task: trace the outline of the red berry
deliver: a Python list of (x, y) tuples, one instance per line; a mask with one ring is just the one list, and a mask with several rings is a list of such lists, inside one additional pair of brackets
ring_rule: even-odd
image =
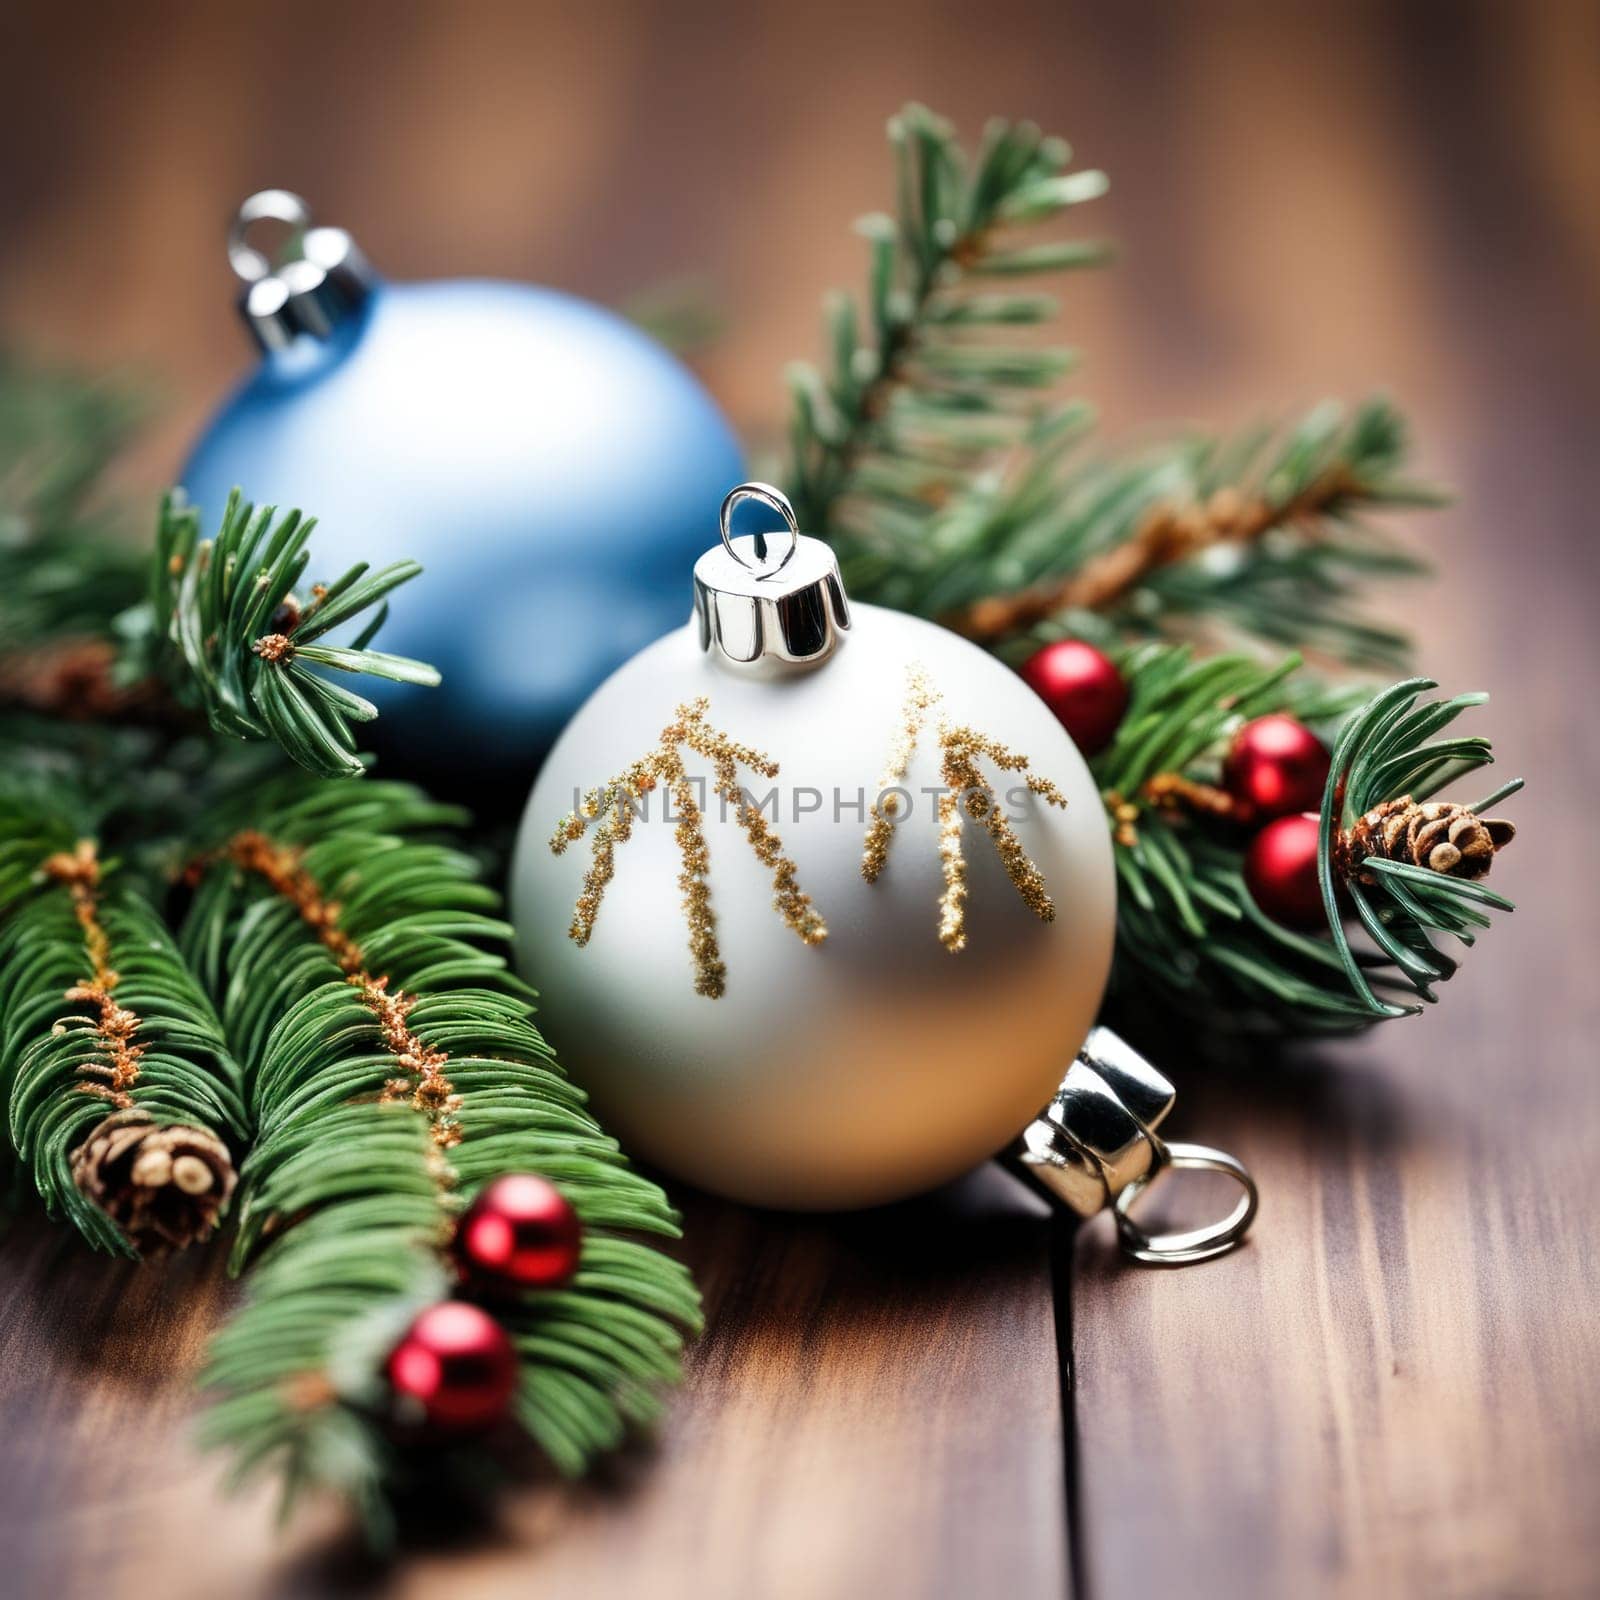
[(1232, 798), (1250, 820), (1265, 820), (1320, 808), (1330, 768), (1330, 753), (1317, 737), (1298, 720), (1285, 714), (1272, 714), (1246, 723), (1236, 734), (1224, 763), (1224, 784)]
[(581, 1224), (573, 1207), (557, 1187), (535, 1174), (509, 1174), (493, 1181), (480, 1192), (458, 1222), (454, 1253), (467, 1276), (507, 1287), (551, 1289), (567, 1282), (576, 1271), (581, 1253)]
[(504, 1416), (517, 1380), (517, 1355), (506, 1332), (479, 1307), (459, 1301), (445, 1301), (422, 1311), (389, 1356), (386, 1371), (394, 1393), (431, 1424), (454, 1432), (487, 1427)]
[(1318, 853), (1321, 834), (1320, 817), (1311, 813), (1275, 819), (1259, 831), (1249, 845), (1244, 868), (1246, 884), (1257, 905), (1270, 918), (1288, 927), (1308, 931), (1326, 927), (1326, 916), (1318, 876)]
[(1099, 650), (1081, 640), (1063, 639), (1044, 646), (1022, 665), (1021, 676), (1055, 714), (1084, 755), (1093, 756), (1111, 742), (1126, 711), (1130, 691), (1114, 663)]

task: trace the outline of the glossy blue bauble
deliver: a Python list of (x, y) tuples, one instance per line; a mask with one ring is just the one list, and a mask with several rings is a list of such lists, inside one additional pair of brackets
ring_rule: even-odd
[(542, 756), (580, 703), (617, 665), (690, 614), (692, 564), (715, 539), (721, 497), (745, 475), (739, 445), (713, 402), (678, 360), (618, 315), (556, 292), (492, 281), (375, 286), (366, 304), (322, 341), (302, 335), (287, 349), (270, 353), (198, 441), (181, 479), (210, 529), (235, 484), (254, 502), (298, 507), (318, 518), (307, 581), (335, 577), (357, 561), (420, 560), (424, 574), (398, 590), (376, 647), (432, 662), (443, 675), (437, 690), (350, 679), (382, 711), (366, 742), (380, 753), (384, 774), (414, 776), (459, 795), (480, 787), (520, 800)]

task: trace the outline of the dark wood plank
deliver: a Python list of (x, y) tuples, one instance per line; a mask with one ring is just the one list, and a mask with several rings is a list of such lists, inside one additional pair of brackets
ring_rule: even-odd
[[(832, 31), (786, 6), (752, 7), (741, 28), (644, 3), (603, 14), (489, 2), (460, 8), (326, 7), (290, 0), (269, 15), (167, 0), (75, 29), (45, 5), (8, 12), (8, 60), (28, 69), (0, 104), (0, 137), (37, 150), (36, 162), (0, 166), (0, 199), (15, 223), (0, 239), (0, 325), (27, 345), (101, 365), (133, 360), (167, 380), (169, 401), (131, 475), (144, 490), (168, 477), (209, 407), (250, 359), (232, 318), (218, 230), (234, 197), (266, 181), (302, 186), (326, 216), (350, 221), (381, 268), (397, 277), (482, 272), (537, 279), (611, 300), (675, 272), (710, 269), (741, 331), (707, 365), (715, 389), (757, 434), (782, 412), (781, 360), (812, 344), (819, 291), (862, 267), (848, 221), (888, 192), (882, 117), (909, 93), (925, 93), (978, 125), (991, 95), (966, 79), (961, 18), (908, 5), (867, 28), (872, 70), (850, 71)], [(417, 1593), (537, 1587), (555, 1592), (973, 1594), (992, 1577), (1058, 1594), (1067, 1588), (1061, 1424), (1046, 1226), (1011, 1189), (980, 1185), (935, 1205), (857, 1222), (792, 1224), (699, 1206), (688, 1238), (713, 1314), (659, 1449), (576, 1491), (541, 1485), (510, 1498), (498, 1533), (411, 1550), (403, 1578)], [(16, 1279), (4, 1346), (26, 1378), (0, 1384), (0, 1466), (33, 1484), (10, 1525), (34, 1588), (126, 1594), (338, 1592), (374, 1581), (326, 1514), (275, 1535), (265, 1497), (224, 1502), (188, 1443), (191, 1365), (228, 1291), (210, 1267), (137, 1277), (79, 1258), (49, 1269), (15, 1245), (0, 1260)], [(1010, 74), (1048, 83), (1050, 69), (1019, 40), (997, 46)], [(809, 92), (774, 100), (775, 81), (831, 85), (824, 119)], [(130, 1348), (163, 1350), (119, 1375)]]
[(229, 1298), (218, 1255), (199, 1253), (163, 1268), (138, 1268), (93, 1257), (35, 1216), (13, 1227), (0, 1254), (0, 1340), (4, 1425), (0, 1432), (0, 1545), (6, 1552), (0, 1592), (22, 1596), (95, 1592), (116, 1600), (165, 1591), (177, 1597), (214, 1593), (258, 1594), (275, 1544), (267, 1502), (228, 1500), (219, 1493), (216, 1463), (199, 1460), (190, 1448), (193, 1380), (207, 1331)]
[[(1485, 938), (1434, 1014), (1297, 1061), (1247, 1051), (1223, 1073), (1176, 1061), (1182, 1131), (1230, 1145), (1256, 1169), (1264, 1204), (1252, 1245), (1234, 1259), (1158, 1277), (1120, 1269), (1098, 1228), (1081, 1239), (1073, 1310), (1081, 1533), (1088, 1593), (1550, 1595), (1592, 1594), (1600, 1543), (1591, 1490), (1600, 1471), (1600, 1299), (1591, 1258), (1597, 1218), (1591, 1167), (1600, 1106), (1593, 1061), (1596, 842), (1585, 809), (1596, 763), (1582, 729), (1596, 672), (1593, 440), (1600, 410), (1593, 270), (1575, 200), (1522, 130), (1548, 78), (1520, 79), (1518, 63), (1549, 59), (1541, 31), (1563, 37), (1592, 104), (1600, 84), (1596, 31), (1555, 8), (1510, 13), (1454, 7), (1358, 32), (1281, 19), (1262, 41), (1196, 52), (1196, 117), (1214, 131), (1216, 171), (1247, 172), (1253, 203), (1224, 179), (1225, 221), (1259, 248), (1236, 256), (1227, 296), (1278, 332), (1271, 353), (1231, 352), (1218, 381), (1258, 390), (1350, 360), (1412, 401), (1430, 468), (1458, 485), (1461, 504), (1430, 529), (1442, 571), (1412, 612), (1424, 666), (1454, 688), (1491, 687), (1495, 699), (1475, 720), (1496, 739), (1505, 775), (1525, 771), (1535, 786), (1513, 803), (1523, 833), (1494, 880), (1523, 908)], [(1254, 123), (1285, 128), (1286, 149), (1226, 115), (1248, 96)], [(1345, 192), (1360, 202), (1321, 211), (1322, 265), (1300, 249), (1318, 238), (1317, 204)], [(1562, 163), (1596, 169), (1600, 145), (1566, 147)], [(1281, 277), (1290, 266), (1302, 303), (1290, 313)], [(1340, 278), (1361, 284), (1358, 304), (1343, 301)], [(1323, 348), (1334, 330), (1350, 351)]]
[[(645, 1588), (677, 1598), (732, 1593), (810, 1600), (814, 1596), (959, 1597), (982, 1593), (1068, 1593), (1062, 1425), (1049, 1280), (1050, 1225), (1041, 1207), (994, 1168), (922, 1201), (854, 1218), (793, 1220), (700, 1201), (688, 1213), (690, 1256), (708, 1298), (710, 1329), (691, 1357), (688, 1380), (656, 1457), (631, 1483), (625, 1506), (581, 1495), (561, 1534), (541, 1550), (536, 1574), (553, 1592), (622, 1596)], [(533, 1571), (523, 1552), (508, 1552), (498, 1565), (507, 1584)]]
[[(776, 1597), (869, 1593), (892, 1600), (1004, 1590), (1068, 1594), (1062, 1426), (1049, 1278), (1050, 1224), (1041, 1207), (994, 1168), (922, 1202), (850, 1219), (788, 1220), (698, 1199), (689, 1208), (689, 1255), (706, 1293), (709, 1323), (659, 1441), (626, 1454), (588, 1485), (538, 1483), (508, 1492), (489, 1526), (451, 1531), (411, 1511), (402, 1574), (406, 1593), (700, 1596), (734, 1592)], [(267, 1494), (224, 1500), (213, 1464), (192, 1449), (192, 1378), (208, 1330), (232, 1294), (213, 1258), (139, 1270), (107, 1266), (34, 1223), (0, 1255), (0, 1355), (7, 1427), (0, 1434), (0, 1533), (11, 1567), (0, 1591), (139, 1597), (336, 1595), (385, 1585), (389, 1575), (368, 1563), (333, 1505), (314, 1506), (282, 1536), (273, 1531)]]

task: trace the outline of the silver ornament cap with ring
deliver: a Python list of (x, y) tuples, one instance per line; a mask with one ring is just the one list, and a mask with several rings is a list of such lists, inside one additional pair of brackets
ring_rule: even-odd
[[(1048, 1107), (1026, 1128), (1004, 1162), (1010, 1170), (1031, 1178), (1055, 1200), (1084, 1220), (1109, 1207), (1113, 1211), (1122, 1248), (1132, 1259), (1148, 1265), (1181, 1265), (1207, 1260), (1233, 1249), (1249, 1229), (1259, 1204), (1254, 1179), (1236, 1158), (1205, 1146), (1163, 1141), (1155, 1131), (1176, 1100), (1175, 1088), (1149, 1062), (1110, 1029), (1096, 1025)], [(1133, 1217), (1131, 1207), (1148, 1186), (1166, 1169), (1215, 1171), (1234, 1179), (1242, 1192), (1232, 1211), (1216, 1221), (1192, 1230), (1151, 1235)]]
[[(818, 665), (839, 648), (852, 623), (835, 553), (824, 541), (802, 535), (792, 506), (782, 491), (769, 484), (754, 481), (735, 487), (724, 499), (719, 515), (720, 543), (698, 559), (693, 574), (694, 610), (702, 648), (735, 667), (771, 677)], [(764, 507), (783, 519), (784, 533), (733, 536), (732, 521), (736, 509), (747, 502)]]
[[(1115, 941), (1115, 870), (1101, 795), (1084, 758), (1046, 706), (998, 659), (928, 620), (848, 600), (832, 547), (805, 534), (781, 489), (744, 482), (722, 500), (717, 541), (693, 565), (691, 618), (622, 666), (577, 714), (552, 753), (530, 799), (513, 869), (513, 909), (522, 972), (541, 992), (541, 1028), (623, 1145), (668, 1172), (731, 1199), (789, 1210), (841, 1210), (889, 1202), (944, 1183), (995, 1155), (1078, 1218), (1114, 1210), (1123, 1248), (1137, 1260), (1167, 1264), (1201, 1260), (1237, 1245), (1256, 1212), (1254, 1184), (1229, 1156), (1160, 1138), (1173, 1086), (1096, 1022)], [(1132, 1215), (1135, 1200), (1164, 1170), (1200, 1166), (1232, 1176), (1243, 1198), (1226, 1217), (1191, 1233), (1151, 1234)], [(766, 532), (735, 534), (739, 511), (763, 511)], [(684, 797), (670, 817), (658, 804), (669, 793)]]
[[(301, 333), (323, 340), (367, 302), (376, 281), (372, 268), (350, 234), (341, 228), (314, 225), (311, 209), (303, 198), (288, 190), (266, 189), (249, 195), (237, 211), (228, 235), (228, 257), (233, 270), (244, 285), (239, 301), (240, 314), (262, 351), (287, 349)], [(258, 224), (276, 222), (290, 229), (286, 255), (276, 262), (249, 241)]]

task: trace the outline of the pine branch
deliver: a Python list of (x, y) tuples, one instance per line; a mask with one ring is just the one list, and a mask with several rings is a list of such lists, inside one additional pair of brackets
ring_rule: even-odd
[(1414, 574), (1422, 568), (1366, 523), (1368, 513), (1434, 503), (1437, 498), (1403, 477), (1404, 431), (1396, 412), (1384, 401), (1370, 401), (1347, 418), (1337, 406), (1323, 405), (1282, 436), (1257, 431), (1230, 442), (1190, 438), (1120, 459), (1078, 461), (1083, 429), (1060, 429), (1007, 477), (972, 489), (923, 530), (916, 546), (855, 564), (851, 589), (882, 603), (932, 616), (1014, 660), (1066, 632), (1093, 634), (1098, 624), (1124, 636), (1177, 631), (1189, 625), (1292, 645), (1357, 664), (1393, 666), (1406, 655), (1404, 635), (1365, 619), (1356, 601), (1361, 583)]
[[(357, 775), (364, 770), (352, 729), (378, 715), (371, 702), (323, 676), (325, 670), (369, 675), (420, 685), (437, 684), (439, 674), (425, 664), (368, 648), (386, 615), (385, 596), (421, 571), (415, 562), (401, 561), (370, 574), (363, 562), (303, 600), (293, 590), (306, 568), (314, 519), (248, 504), (232, 493), (215, 540), (201, 540), (198, 516), (176, 491), (163, 502), (146, 605), (125, 622), (130, 675), (150, 670), (164, 678), (181, 700), (202, 710), (217, 733), (237, 739), (274, 739), (296, 763), (322, 776)], [(371, 612), (350, 644), (334, 645), (327, 636), (356, 622)]]
[(804, 363), (792, 367), (791, 496), (803, 526), (843, 538), (855, 532), (872, 544), (882, 532), (921, 528), (935, 507), (1024, 435), (1048, 405), (1047, 391), (1074, 363), (1070, 350), (1043, 348), (1016, 335), (1053, 317), (1054, 300), (1010, 286), (1018, 279), (1101, 264), (1104, 246), (1079, 239), (1021, 245), (1017, 235), (1105, 192), (1105, 175), (1089, 169), (1068, 174), (1069, 148), (1028, 123), (991, 122), (976, 158), (969, 164), (948, 122), (913, 104), (888, 123), (898, 176), (897, 214), (867, 216), (856, 225), (871, 247), (865, 312), (846, 296), (835, 296), (826, 308), (832, 360), (826, 377)]
[(685, 1271), (632, 1234), (676, 1235), (676, 1221), (657, 1187), (635, 1174), (595, 1124), (528, 1018), (526, 992), (500, 953), (509, 931), (467, 857), (419, 835), (460, 819), (405, 787), (364, 781), (280, 786), (203, 867), (183, 940), (220, 997), (229, 1035), (246, 1061), (260, 1139), (247, 1165), (235, 1264), (250, 1263), (247, 1304), (217, 1339), (207, 1382), (223, 1396), (208, 1417), (206, 1437), (233, 1450), (240, 1476), (276, 1467), (289, 1500), (315, 1482), (344, 1489), (383, 1536), (386, 1486), (405, 1465), (384, 1427), (383, 1357), (419, 1307), (444, 1295), (453, 1280), (440, 1250), (457, 1212), (484, 1183), (508, 1170), (536, 1170), (561, 1186), (586, 1223), (583, 1265), (567, 1289), (529, 1294), (497, 1310), (523, 1357), (517, 1417), (558, 1467), (572, 1473), (656, 1411), (656, 1390), (675, 1376), (682, 1328), (698, 1326), (698, 1302)]
[(50, 1210), (64, 1213), (92, 1245), (126, 1254), (159, 1253), (206, 1237), (226, 1206), (235, 1182), (230, 1145), (243, 1137), (244, 1121), (239, 1079), (210, 1006), (192, 979), (157, 914), (130, 884), (104, 884), (110, 873), (88, 840), (39, 860), (21, 894), (22, 864), (10, 850), (11, 913), (0, 927), (0, 1089), (16, 1151)]
[(1362, 665), (1392, 665), (1405, 655), (1404, 635), (1366, 623), (1348, 601), (1355, 581), (1411, 574), (1423, 570), (1363, 525), (1368, 512), (1437, 503), (1437, 496), (1400, 476), (1405, 430), (1389, 404), (1374, 399), (1346, 418), (1336, 405), (1324, 404), (1280, 438), (1258, 431), (1229, 444), (1197, 437), (1127, 463), (1090, 468), (1067, 491), (1068, 506), (1081, 514), (1062, 517), (1060, 504), (1042, 509), (1049, 533), (1023, 516), (1000, 543), (986, 541), (989, 560), (1032, 548), (1048, 565), (1017, 592), (964, 602), (943, 620), (978, 642), (997, 645), (1073, 612), (1097, 612), (1125, 631), (1148, 632), (1190, 616), (1277, 643), (1321, 651)]
[(1233, 441), (1194, 436), (1122, 454), (1088, 455), (1089, 408), (1059, 402), (1054, 386), (1073, 363), (1067, 351), (995, 342), (998, 329), (1038, 328), (1055, 318), (1056, 303), (1038, 295), (982, 292), (982, 279), (1101, 261), (1102, 247), (1073, 242), (1012, 249), (1002, 230), (1036, 223), (1104, 190), (1101, 173), (1064, 174), (1067, 147), (1026, 125), (994, 124), (971, 171), (947, 123), (913, 106), (889, 125), (900, 176), (898, 216), (869, 218), (861, 227), (873, 244), (865, 340), (854, 301), (830, 301), (832, 361), (826, 380), (804, 365), (793, 370), (791, 494), (804, 525), (834, 542), (847, 584), (856, 597), (934, 617), (1011, 656), (1096, 614), (1127, 634), (1173, 633), (1196, 621), (1365, 665), (1393, 666), (1405, 656), (1404, 636), (1362, 616), (1359, 587), (1419, 569), (1362, 520), (1370, 513), (1439, 503), (1437, 494), (1403, 477), (1404, 428), (1388, 403), (1371, 400), (1349, 416), (1326, 404), (1280, 435), (1260, 429)]
[[(1354, 693), (1327, 690), (1297, 675), (1293, 657), (1271, 668), (1237, 655), (1196, 662), (1186, 648), (1148, 644), (1128, 653), (1121, 664), (1131, 687), (1131, 705), (1113, 744), (1091, 764), (1106, 799), (1119, 883), (1118, 945), (1114, 994), (1148, 1007), (1152, 996), (1219, 1033), (1242, 1029), (1314, 1034), (1346, 1032), (1407, 1012), (1410, 995), (1431, 998), (1416, 954), (1429, 928), (1467, 936), (1483, 921), (1468, 904), (1507, 904), (1478, 885), (1434, 873), (1420, 886), (1409, 870), (1373, 860), (1361, 847), (1338, 842), (1360, 815), (1350, 804), (1390, 799), (1418, 775), (1445, 778), (1465, 769), (1460, 745), (1423, 750), (1405, 742), (1437, 730), (1426, 717), (1397, 723), (1420, 684), (1401, 685), (1353, 717)], [(1279, 710), (1324, 727), (1345, 720), (1329, 784), (1330, 807), (1342, 784), (1351, 799), (1326, 815), (1325, 883), (1376, 872), (1384, 883), (1403, 880), (1425, 915), (1391, 895), (1373, 951), (1353, 950), (1333, 888), (1328, 888), (1329, 932), (1321, 936), (1288, 929), (1260, 911), (1245, 884), (1242, 867), (1246, 837), (1223, 804), (1209, 803), (1228, 741), (1241, 722)], [(1430, 980), (1446, 977), (1455, 964), (1436, 952), (1427, 965)], [(1470, 757), (1487, 759), (1487, 744), (1474, 742)], [(1361, 914), (1370, 934), (1377, 919)]]

